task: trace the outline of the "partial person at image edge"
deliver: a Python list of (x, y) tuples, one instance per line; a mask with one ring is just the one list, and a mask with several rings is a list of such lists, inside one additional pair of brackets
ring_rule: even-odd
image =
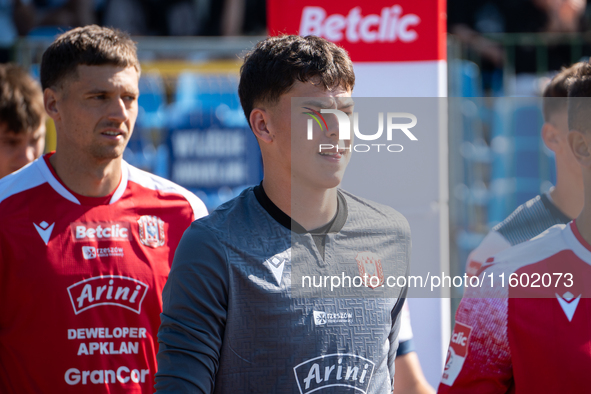
[(188, 191), (168, 181), (134, 168), (121, 159), (132, 132), (137, 115), (138, 84), (140, 69), (135, 45), (126, 34), (95, 25), (69, 30), (57, 38), (44, 53), (41, 65), (41, 76), (46, 111), (55, 122), (58, 148), (23, 169), (0, 180), (0, 306), (0, 393), (53, 393), (57, 392), (114, 393), (151, 392), (156, 369), (157, 333), (161, 309), (161, 292), (169, 272), (173, 254), (184, 231), (192, 221), (207, 214), (204, 204)]

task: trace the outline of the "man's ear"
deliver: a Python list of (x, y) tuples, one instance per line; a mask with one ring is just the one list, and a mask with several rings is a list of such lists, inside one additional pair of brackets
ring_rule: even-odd
[(56, 122), (60, 120), (61, 117), (57, 107), (58, 98), (57, 96), (57, 92), (51, 88), (46, 88), (43, 93), (44, 103), (45, 110), (50, 117)]
[(549, 122), (544, 122), (542, 129), (542, 138), (545, 145), (551, 150), (555, 153), (559, 153), (560, 148), (559, 137), (560, 130)]
[(589, 143), (588, 139), (585, 133), (575, 130), (569, 132), (568, 138), (568, 142), (571, 149), (575, 157), (578, 162), (582, 167), (591, 168), (591, 147)]
[(249, 121), (254, 134), (261, 141), (267, 143), (271, 143), (273, 140), (273, 136), (271, 132), (268, 128), (270, 117), (269, 113), (265, 109), (259, 108), (254, 108), (250, 114)]

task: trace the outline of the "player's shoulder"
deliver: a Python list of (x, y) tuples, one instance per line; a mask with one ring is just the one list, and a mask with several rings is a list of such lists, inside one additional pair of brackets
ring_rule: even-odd
[(345, 198), (349, 215), (354, 218), (358, 217), (372, 223), (383, 223), (392, 226), (397, 227), (410, 232), (410, 227), (406, 218), (399, 212), (395, 209), (387, 205), (379, 203), (360, 197), (339, 188), (339, 191)]
[(39, 168), (40, 159), (39, 159), (29, 164), (15, 172), (8, 175), (0, 179), (0, 204), (5, 200), (10, 197), (34, 188), (46, 182), (46, 180)]
[[(239, 195), (219, 206), (208, 215), (193, 222), (185, 232), (176, 255), (187, 256), (186, 261), (194, 261), (194, 251), (200, 249), (214, 251), (221, 256), (228, 256), (230, 250), (235, 250), (241, 253), (250, 253), (258, 240), (268, 237), (274, 237), (273, 243), (283, 242), (287, 249), (290, 242), (289, 230), (285, 229), (271, 217), (259, 203), (253, 191), (254, 187), (247, 187)], [(179, 261), (184, 259), (180, 256)]]
[(140, 169), (124, 162), (128, 173), (128, 180), (148, 189), (179, 194), (180, 195), (195, 195), (186, 189), (179, 185), (178, 185), (171, 181), (153, 174)]
[(497, 230), (508, 226), (515, 222), (528, 222), (532, 220), (534, 212), (538, 209), (544, 208), (543, 200), (542, 199), (542, 195), (538, 195), (520, 205), (508, 216), (500, 223), (493, 228), (497, 229)]
[(542, 194), (535, 197), (517, 207), (507, 218), (493, 228), (493, 230), (499, 233), (509, 242), (514, 245), (524, 242), (538, 235), (548, 228), (556, 224), (565, 224), (570, 220), (556, 208), (546, 195)]
[(478, 246), (469, 254), (468, 263), (475, 262), (480, 264), (484, 263), (487, 259), (512, 246), (510, 242), (501, 234), (495, 230), (491, 230), (482, 240)]
[(242, 232), (256, 230), (262, 212), (256, 212), (255, 205), (256, 198), (253, 191), (254, 187), (247, 187), (239, 195), (220, 205), (208, 215), (196, 221), (192, 224), (191, 228), (200, 231), (212, 231), (218, 233), (224, 233), (229, 235), (237, 231)]
[[(527, 265), (534, 264), (550, 257), (569, 247), (564, 237), (564, 231), (568, 230), (567, 226), (563, 224), (558, 224), (551, 227), (531, 240), (522, 243), (500, 252), (488, 260), (487, 264), (492, 264), (494, 270), (505, 272), (513, 272)], [(488, 269), (488, 265), (484, 268)]]
[(191, 206), (194, 212), (196, 219), (207, 215), (207, 209), (204, 203), (193, 193), (181, 186), (171, 181), (150, 173), (137, 168), (125, 162), (124, 163), (128, 176), (128, 181), (135, 183), (144, 188), (154, 191), (165, 193), (174, 194), (187, 201)]

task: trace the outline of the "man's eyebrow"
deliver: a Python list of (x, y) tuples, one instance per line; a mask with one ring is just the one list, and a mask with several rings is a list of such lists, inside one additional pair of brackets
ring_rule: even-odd
[(320, 108), (331, 108), (333, 104), (333, 102), (331, 99), (330, 104), (328, 101), (324, 100), (309, 100), (302, 103), (302, 106), (312, 106)]
[(343, 105), (338, 105), (338, 109), (340, 110), (344, 109), (348, 109), (354, 107), (354, 101), (350, 100), (343, 103), (341, 104)]
[[(98, 88), (94, 88), (84, 92), (85, 95), (106, 94), (105, 95), (110, 93), (112, 91)], [(139, 96), (139, 90), (137, 89), (128, 89), (130, 90), (125, 90), (125, 93), (132, 94)]]
[(84, 94), (107, 94), (108, 92), (107, 90), (95, 88), (84, 92)]
[(23, 134), (25, 133), (6, 132), (0, 134), (0, 140), (6, 141), (9, 140), (19, 140), (23, 138)]

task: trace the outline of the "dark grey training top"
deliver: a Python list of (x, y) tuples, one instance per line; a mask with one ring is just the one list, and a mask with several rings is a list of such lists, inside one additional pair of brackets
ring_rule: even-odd
[[(207, 217), (193, 223), (185, 233), (177, 249), (171, 271), (163, 293), (163, 310), (158, 338), (160, 343), (155, 389), (163, 393), (312, 393), (391, 393), (400, 311), (404, 298), (296, 298), (291, 296), (292, 266), (292, 235), (285, 215), (278, 208), (258, 200), (252, 187), (236, 198), (223, 205)], [(340, 220), (338, 213), (335, 222), (343, 228), (336, 235), (329, 230), (325, 240), (325, 262), (318, 261), (319, 265), (354, 259), (353, 266), (357, 267), (354, 254), (361, 244), (371, 252), (372, 245), (387, 244), (387, 253), (379, 250), (382, 265), (407, 265), (410, 258), (410, 229), (403, 216), (391, 208), (360, 199), (340, 190), (340, 201), (345, 201), (346, 220)], [(311, 233), (298, 234), (298, 243), (305, 243), (320, 256)], [(358, 231), (369, 228), (377, 234), (389, 234), (387, 240), (371, 238), (369, 243), (359, 242), (368, 235)]]

